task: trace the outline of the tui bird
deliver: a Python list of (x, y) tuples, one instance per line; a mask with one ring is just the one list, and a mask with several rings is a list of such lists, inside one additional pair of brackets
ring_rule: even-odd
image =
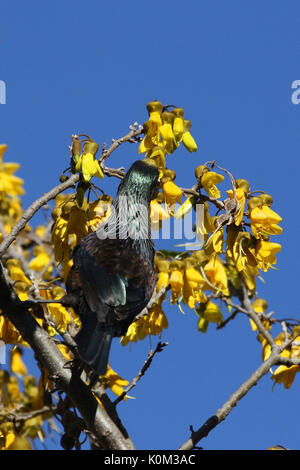
[(75, 337), (80, 357), (86, 363), (100, 376), (106, 373), (112, 338), (124, 335), (130, 325), (150, 300), (155, 286), (154, 259), (154, 246), (151, 236), (151, 230), (149, 222), (149, 208), (150, 202), (156, 194), (159, 174), (157, 167), (143, 160), (137, 160), (130, 168), (119, 186), (116, 199), (112, 207), (112, 212), (108, 220), (94, 232), (85, 237), (73, 252), (73, 264), (66, 282), (67, 293), (75, 296), (78, 300), (76, 311), (80, 317), (82, 325), (81, 329)]

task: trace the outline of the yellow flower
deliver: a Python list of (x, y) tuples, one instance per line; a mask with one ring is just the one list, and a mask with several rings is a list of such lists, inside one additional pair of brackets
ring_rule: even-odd
[(168, 321), (163, 311), (161, 306), (162, 302), (162, 300), (161, 300), (152, 306), (149, 313), (146, 317), (147, 326), (148, 334), (155, 335), (157, 335), (163, 331), (161, 330), (168, 328)]
[[(69, 243), (71, 235), (74, 235), (73, 240), (73, 247), (77, 244), (91, 231), (90, 224), (95, 223), (95, 217), (97, 217), (94, 211), (96, 210), (97, 202), (93, 203), (89, 206), (87, 206), (87, 210), (78, 207), (74, 200), (69, 200), (56, 209), (56, 219), (52, 229), (52, 237), (51, 239), (54, 246), (54, 252), (56, 261), (60, 262), (70, 257), (70, 248)], [(89, 217), (91, 217), (92, 221), (89, 221)], [(91, 212), (89, 212), (89, 208), (91, 208)], [(101, 221), (101, 216), (98, 220)]]
[(227, 278), (226, 271), (219, 257), (217, 256), (215, 257), (211, 257), (210, 261), (205, 265), (204, 270), (206, 276), (210, 283), (214, 286), (217, 291), (221, 291), (225, 295), (229, 295), (228, 286), (228, 282)]
[[(243, 217), (246, 200), (246, 194), (243, 189), (237, 187), (236, 192), (236, 197), (238, 204), (238, 209), (236, 213), (234, 214), (235, 226), (239, 226), (241, 222)], [(233, 190), (228, 190), (227, 193), (230, 199), (234, 199), (234, 194)]]
[(57, 346), (58, 348), (65, 358), (66, 359), (69, 361), (72, 359), (72, 355), (68, 347), (64, 344), (58, 344)]
[(52, 228), (52, 232), (51, 239), (54, 249), (55, 261), (60, 262), (64, 260), (64, 259), (68, 259), (70, 254), (70, 249), (68, 243), (68, 234), (67, 230), (68, 224), (68, 220), (67, 216), (61, 213), (61, 209), (59, 209), (59, 213)]
[(221, 196), (220, 192), (216, 186), (216, 184), (221, 182), (224, 178), (223, 176), (214, 172), (209, 171), (204, 174), (201, 179), (201, 183), (204, 188), (208, 194), (209, 195), (217, 199)]
[(149, 158), (153, 161), (154, 161), (156, 165), (159, 170), (159, 178), (161, 178), (163, 174), (163, 170), (165, 169), (166, 164), (165, 155), (165, 151), (163, 147), (159, 146), (155, 146), (152, 150), (150, 154), (149, 153)]
[(113, 197), (106, 195), (102, 195), (99, 199), (89, 204), (87, 214), (88, 219), (87, 225), (93, 232), (103, 223), (108, 219), (111, 214), (111, 206), (113, 202)]
[(140, 318), (130, 325), (125, 335), (121, 339), (121, 344), (125, 347), (130, 341), (135, 342), (139, 340), (143, 340), (147, 335), (158, 335), (163, 329), (168, 328), (168, 321), (162, 309), (162, 301), (166, 297), (162, 296), (157, 303), (152, 306), (148, 314)]
[[(252, 304), (253, 308), (256, 313), (264, 313), (267, 311), (268, 305), (267, 301), (263, 299), (259, 298), (258, 298), (254, 300)], [(263, 319), (262, 322), (265, 328), (269, 330), (271, 329), (271, 325), (269, 320), (267, 319)], [(253, 331), (257, 331), (257, 327), (255, 323), (254, 323), (252, 319), (250, 319), (250, 324)]]
[[(47, 306), (50, 315), (55, 321), (58, 330), (64, 332), (67, 328), (71, 321), (71, 317), (69, 313), (66, 308), (59, 304), (55, 303), (48, 303)], [(41, 289), (40, 292), (41, 297), (47, 299), (54, 300), (62, 298), (65, 294), (64, 289), (56, 285), (51, 291), (45, 289)], [(51, 330), (48, 332), (52, 335), (56, 334), (56, 330)]]
[(180, 261), (173, 261), (170, 266), (170, 270), (171, 274), (170, 278), (171, 292), (171, 304), (172, 304), (176, 303), (182, 290), (182, 288), (184, 284), (183, 272), (184, 268), (184, 263)]
[(16, 435), (11, 431), (8, 432), (8, 433), (4, 435), (0, 432), (0, 450), (8, 450), (8, 449), (15, 439)]
[(245, 268), (241, 272), (242, 277), (247, 287), (250, 291), (254, 291), (256, 287), (256, 282), (255, 275), (256, 277), (259, 273), (259, 272), (256, 266), (251, 266), (246, 264)]
[(3, 163), (2, 160), (3, 155), (7, 149), (7, 145), (0, 145), (0, 193), (3, 198), (3, 193), (7, 194), (5, 195), (15, 196), (24, 194), (24, 191), (22, 187), (23, 183), (23, 179), (14, 176), (14, 172), (19, 169), (20, 165), (16, 163)]
[(145, 153), (149, 157), (152, 152), (153, 149), (160, 144), (160, 137), (158, 131), (159, 126), (158, 126), (157, 122), (149, 120), (149, 121), (145, 122), (144, 124), (144, 128), (145, 136), (143, 140), (141, 142), (138, 149), (138, 153)]
[(296, 373), (300, 371), (300, 366), (298, 365), (293, 365), (289, 367), (288, 367), (284, 365), (280, 365), (275, 371), (272, 376), (271, 378), (278, 384), (283, 383), (284, 387), (288, 390), (290, 388), (294, 380)]
[(265, 236), (281, 234), (283, 230), (278, 224), (283, 220), (277, 213), (270, 209), (266, 204), (261, 207), (257, 206), (250, 210), (250, 218), (251, 228), (252, 232), (257, 239), (259, 239)]
[(36, 245), (33, 249), (33, 254), (34, 256), (29, 263), (28, 268), (38, 272), (42, 272), (48, 265), (50, 265), (49, 266), (44, 275), (45, 280), (50, 280), (53, 267), (49, 264), (51, 259), (50, 255), (43, 245)]
[(105, 375), (105, 379), (107, 379), (103, 382), (108, 385), (106, 386), (111, 389), (113, 393), (119, 396), (124, 392), (124, 387), (128, 386), (129, 382), (121, 377), (108, 365), (107, 371)]
[(211, 171), (206, 167), (202, 165), (201, 165), (196, 168), (195, 173), (196, 178), (200, 180), (201, 184), (209, 196), (213, 197), (217, 199), (221, 197), (221, 194), (219, 190), (216, 185), (224, 180), (224, 176)]
[(197, 145), (195, 141), (190, 132), (191, 123), (192, 122), (184, 118), (184, 132), (182, 136), (182, 141), (186, 149), (191, 153), (197, 151)]
[(200, 273), (194, 266), (196, 262), (195, 258), (187, 258), (185, 261), (184, 282), (183, 291), (183, 300), (189, 307), (193, 309), (198, 302), (206, 302), (207, 299), (205, 295), (202, 291), (202, 288), (205, 284), (205, 280)]
[(218, 305), (211, 301), (209, 301), (205, 304), (205, 308), (202, 315), (208, 321), (212, 323), (220, 323), (223, 321), (223, 317)]
[(180, 142), (180, 141), (182, 138), (184, 131), (183, 119), (181, 117), (177, 116), (178, 117), (175, 117), (173, 124), (173, 133), (175, 137), (176, 142)]
[(268, 359), (270, 357), (272, 350), (271, 346), (268, 341), (264, 338), (263, 337), (261, 341), (262, 345), (262, 360), (264, 361)]
[(207, 331), (208, 326), (210, 322), (213, 323), (220, 323), (223, 321), (223, 317), (221, 312), (219, 308), (216, 304), (211, 301), (207, 301), (206, 303), (201, 303), (195, 310), (195, 311), (199, 317), (198, 326), (198, 330), (204, 333)]
[(177, 219), (182, 218), (190, 212), (194, 205), (197, 199), (195, 196), (189, 196), (181, 206), (179, 207), (174, 216), (176, 220)]
[(17, 375), (21, 376), (26, 374), (27, 373), (27, 369), (25, 365), (22, 360), (22, 352), (20, 348), (16, 347), (17, 348), (12, 348), (10, 354), (10, 367), (12, 372)]
[(30, 443), (28, 439), (24, 436), (22, 436), (14, 435), (13, 440), (12, 439), (12, 435), (11, 438), (10, 444), (6, 445), (5, 449), (8, 450), (31, 450), (32, 448)]
[[(158, 129), (159, 135), (162, 141), (162, 144), (165, 150), (168, 154), (173, 153), (176, 148), (177, 148), (176, 141), (173, 131), (172, 126), (172, 124), (168, 122), (163, 123)], [(165, 114), (164, 112), (163, 115)]]
[[(218, 231), (213, 234), (209, 240), (205, 248), (206, 248), (206, 252), (210, 255), (214, 253), (222, 253), (223, 249), (224, 233), (222, 226)], [(215, 223), (218, 217), (214, 217), (216, 218), (211, 219), (211, 224), (213, 227), (213, 231), (215, 228)]]
[(171, 216), (169, 214), (156, 199), (155, 199), (151, 201), (150, 206), (150, 211), (151, 229), (154, 230), (159, 230), (162, 221), (167, 219)]
[(160, 292), (163, 287), (166, 288), (169, 284), (169, 273), (170, 263), (169, 261), (165, 259), (161, 259), (156, 256), (155, 259), (155, 265), (158, 269), (159, 273), (156, 286), (156, 292)]
[(239, 272), (244, 270), (246, 266), (253, 266), (253, 267), (257, 266), (257, 261), (254, 254), (253, 243), (253, 237), (247, 232), (238, 232), (235, 239), (232, 249), (233, 258), (236, 266)]
[(178, 186), (172, 181), (167, 181), (167, 182), (163, 184), (163, 193), (165, 197), (165, 200), (168, 205), (172, 206), (177, 202), (181, 204), (181, 200), (182, 192)]
[(256, 313), (264, 313), (266, 312), (268, 308), (268, 304), (266, 300), (264, 299), (258, 298), (254, 300), (252, 306), (253, 304), (253, 308)]
[(82, 154), (78, 157), (77, 155), (75, 160), (76, 164), (75, 168), (76, 172), (82, 172), (82, 174), (84, 181), (89, 182), (92, 177), (95, 176), (102, 178), (104, 177), (103, 173), (97, 160), (95, 157), (99, 147), (98, 143), (92, 140), (87, 140), (84, 144)]
[(124, 347), (125, 346), (131, 341), (132, 342), (137, 342), (138, 340), (138, 327), (137, 322), (133, 322), (128, 328), (128, 329), (125, 335), (121, 339), (121, 343)]
[(281, 245), (276, 243), (272, 243), (264, 240), (259, 240), (256, 246), (256, 256), (258, 263), (258, 268), (265, 272), (277, 262), (275, 255), (281, 250)]
[(81, 171), (84, 179), (87, 183), (94, 176), (96, 176), (100, 178), (104, 178), (104, 175), (96, 158), (90, 153), (86, 153), (88, 154), (81, 155), (76, 165), (76, 171), (79, 172)]
[(2, 315), (0, 315), (0, 339), (6, 344), (13, 344), (20, 343), (26, 345), (28, 344), (23, 341), (23, 340), (19, 332), (12, 324), (7, 318)]
[(200, 317), (198, 323), (198, 325), (197, 326), (199, 331), (205, 333), (207, 331), (208, 325), (209, 324), (208, 320), (201, 316)]
[(185, 130), (184, 125), (184, 118), (183, 120), (184, 115), (184, 111), (183, 109), (178, 107), (174, 107), (172, 111), (172, 112), (175, 116), (173, 122), (173, 132), (177, 145), (179, 144), (182, 138), (183, 134)]
[(19, 281), (23, 282), (27, 284), (31, 285), (31, 281), (28, 278), (24, 273), (20, 265), (20, 261), (12, 258), (12, 259), (7, 260), (7, 268), (9, 272), (9, 274), (12, 280), (16, 282)]
[(197, 214), (196, 228), (196, 232), (197, 238), (203, 241), (207, 240), (208, 236), (214, 229), (213, 220), (214, 219), (210, 217), (209, 210), (209, 206), (208, 202), (204, 202), (203, 208), (204, 210), (203, 217), (201, 213)]

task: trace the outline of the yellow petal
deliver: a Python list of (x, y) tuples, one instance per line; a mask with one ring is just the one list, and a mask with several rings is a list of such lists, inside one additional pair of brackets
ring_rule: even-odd
[(187, 150), (192, 153), (197, 151), (197, 145), (194, 139), (190, 133), (189, 131), (185, 132), (184, 132), (182, 136), (182, 141)]
[(10, 365), (12, 372), (17, 375), (24, 375), (27, 373), (27, 369), (25, 365), (22, 360), (22, 353), (20, 349), (16, 348), (11, 350), (11, 354)]
[(176, 140), (178, 143), (181, 139), (183, 135), (184, 131), (184, 126), (182, 117), (176, 116), (173, 123), (173, 132)]

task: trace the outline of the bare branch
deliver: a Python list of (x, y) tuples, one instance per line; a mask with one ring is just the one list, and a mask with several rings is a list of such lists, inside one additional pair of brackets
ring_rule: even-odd
[(154, 357), (157, 353), (162, 351), (164, 347), (165, 347), (169, 344), (167, 343), (163, 343), (159, 342), (156, 347), (154, 351), (153, 350), (149, 351), (147, 359), (139, 372), (129, 385), (124, 391), (113, 403), (115, 406), (124, 399), (124, 398), (130, 391), (130, 390), (136, 386), (138, 382), (148, 369), (150, 366)]

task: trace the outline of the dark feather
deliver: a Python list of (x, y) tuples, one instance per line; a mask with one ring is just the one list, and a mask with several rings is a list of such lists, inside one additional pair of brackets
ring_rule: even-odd
[[(74, 263), (68, 277), (66, 285), (68, 293), (77, 295), (79, 302), (76, 310), (81, 319), (82, 328), (75, 338), (78, 345), (79, 354), (85, 362), (92, 366), (96, 373), (100, 375), (105, 374), (107, 366), (112, 337), (125, 335), (128, 327), (149, 301), (153, 293), (155, 278), (153, 265), (154, 255), (154, 250), (149, 223), (149, 205), (156, 189), (158, 178), (158, 172), (157, 168), (142, 161), (134, 163), (119, 186), (118, 194), (114, 206), (115, 211), (106, 224), (101, 226), (97, 231), (88, 235), (74, 251), (73, 256)], [(133, 229), (137, 229), (132, 238)]]

